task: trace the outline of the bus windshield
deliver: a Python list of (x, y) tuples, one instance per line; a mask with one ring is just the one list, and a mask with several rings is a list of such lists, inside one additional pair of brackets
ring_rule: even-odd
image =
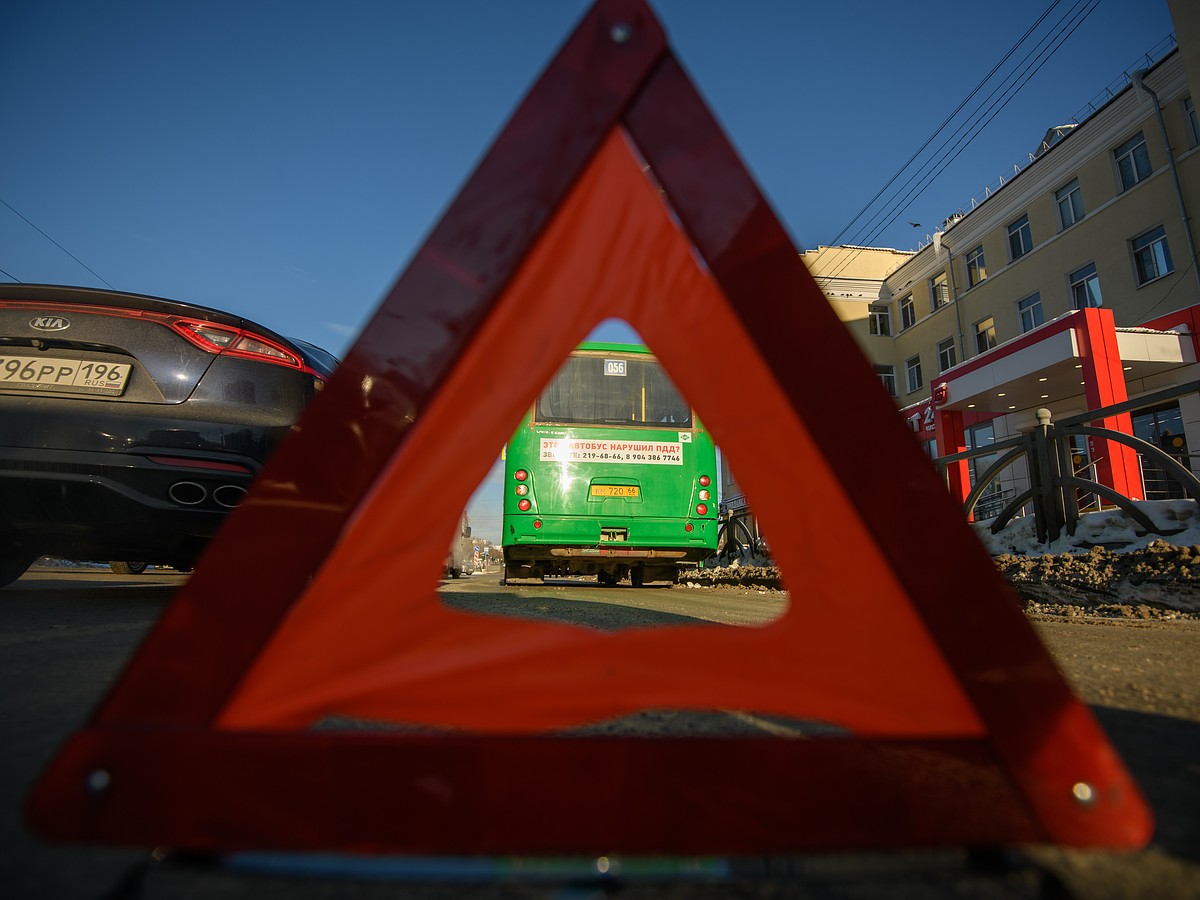
[(652, 426), (668, 423), (691, 428), (692, 418), (690, 409), (659, 364), (653, 359), (634, 356), (596, 354), (570, 356), (537, 400), (535, 420), (542, 423), (586, 425), (629, 425)]

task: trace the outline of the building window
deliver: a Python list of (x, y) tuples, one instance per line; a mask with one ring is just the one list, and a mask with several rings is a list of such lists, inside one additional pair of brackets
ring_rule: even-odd
[(1150, 175), (1152, 170), (1143, 132), (1139, 133), (1116, 149), (1114, 153), (1121, 181), (1122, 189), (1127, 190)]
[(884, 304), (871, 304), (869, 307), (869, 331), (870, 335), (887, 336), (891, 336), (890, 319), (890, 313), (888, 305)]
[(1011, 260), (1015, 260), (1032, 250), (1032, 240), (1030, 227), (1027, 215), (1024, 215), (1008, 226), (1008, 237)]
[(920, 390), (923, 384), (920, 358), (918, 354), (905, 362), (907, 390), (910, 393)]
[(1192, 98), (1189, 96), (1184, 99), (1184, 108), (1193, 146), (1200, 142), (1200, 121), (1198, 121), (1197, 114)]
[(900, 307), (902, 323), (902, 330), (912, 327), (916, 321), (915, 308), (912, 296), (910, 295), (900, 301)]
[(982, 244), (966, 255), (966, 265), (968, 285), (973, 286), (979, 283), (987, 277), (986, 266)]
[(878, 364), (874, 367), (876, 373), (889, 396), (897, 397), (897, 389), (894, 366)]
[(956, 349), (953, 338), (947, 338), (937, 345), (939, 372), (944, 372), (953, 367), (957, 364)]
[(984, 353), (997, 345), (994, 317), (990, 316), (976, 323), (975, 330), (976, 349), (977, 353)]
[(1018, 310), (1022, 333), (1030, 331), (1044, 323), (1044, 315), (1039, 292), (1018, 302)]
[(947, 280), (947, 275), (943, 272), (929, 280), (929, 285), (931, 297), (931, 312), (935, 311), (949, 303), (949, 298)]
[(1094, 264), (1089, 264), (1068, 275), (1073, 306), (1076, 310), (1102, 306), (1102, 297), (1096, 268)]
[[(1134, 436), (1149, 443), (1165, 452), (1186, 469), (1191, 469), (1184, 423), (1178, 402), (1130, 413)], [(1164, 465), (1152, 456), (1139, 454), (1146, 500), (1185, 499), (1185, 493), (1181, 485), (1169, 475)]]
[[(994, 518), (1002, 511), (1005, 500), (999, 481), (994, 479), (979, 495), (973, 512), (977, 521)], [(991, 447), (996, 443), (994, 423), (990, 421), (967, 429), (965, 433), (967, 448), (973, 450), (981, 450)], [(972, 458), (969, 467), (969, 480), (973, 489), (990, 466), (996, 462), (999, 454), (989, 454)]]
[(1139, 285), (1143, 285), (1169, 274), (1173, 271), (1173, 265), (1164, 229), (1160, 226), (1135, 239), (1132, 244), (1135, 266)]
[(1058, 211), (1061, 229), (1066, 229), (1084, 217), (1084, 210), (1078, 178), (1056, 192), (1056, 203)]

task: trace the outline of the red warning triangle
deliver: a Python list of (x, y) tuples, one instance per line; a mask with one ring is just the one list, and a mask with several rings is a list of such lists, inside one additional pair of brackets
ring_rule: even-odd
[[(465, 853), (575, 852), (768, 853), (835, 848), (1052, 842), (1113, 847), (1141, 846), (1152, 829), (1147, 807), (1086, 708), (1075, 698), (801, 261), (794, 247), (667, 46), (659, 24), (641, 0), (600, 0), (550, 65), (288, 441), (280, 448), (90, 723), (70, 740), (39, 783), (27, 807), (33, 828), (45, 838), (213, 849), (272, 848)], [(457, 516), (521, 414), (563, 359), (602, 319), (622, 317), (642, 334), (728, 454), (769, 533), (793, 601), (785, 616), (765, 628), (694, 627), (601, 633), (566, 625), (468, 615), (441, 604), (434, 586)], [(548, 733), (559, 727), (658, 708), (729, 708), (834, 722), (851, 736), (814, 739), (566, 738)], [(430, 733), (313, 730), (330, 715), (432, 725)], [(847, 420), (872, 422), (868, 443)]]

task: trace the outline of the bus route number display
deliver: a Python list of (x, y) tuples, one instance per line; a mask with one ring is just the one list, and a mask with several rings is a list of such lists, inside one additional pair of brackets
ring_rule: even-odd
[(605, 376), (626, 376), (626, 360), (622, 359), (604, 359), (604, 372)]
[(544, 438), (540, 442), (540, 460), (546, 462), (595, 462), (670, 465), (683, 465), (683, 446), (681, 442), (617, 440), (556, 439)]

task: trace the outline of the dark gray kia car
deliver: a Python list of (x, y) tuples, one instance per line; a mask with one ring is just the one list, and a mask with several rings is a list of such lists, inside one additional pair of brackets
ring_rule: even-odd
[(0, 588), (16, 579), (40, 556), (109, 562), (115, 571), (136, 572), (152, 563), (188, 569), (306, 405), (337, 366), (336, 358), (311, 344), (283, 337), (238, 315), (171, 300), (107, 290), (52, 285), (0, 284)]

